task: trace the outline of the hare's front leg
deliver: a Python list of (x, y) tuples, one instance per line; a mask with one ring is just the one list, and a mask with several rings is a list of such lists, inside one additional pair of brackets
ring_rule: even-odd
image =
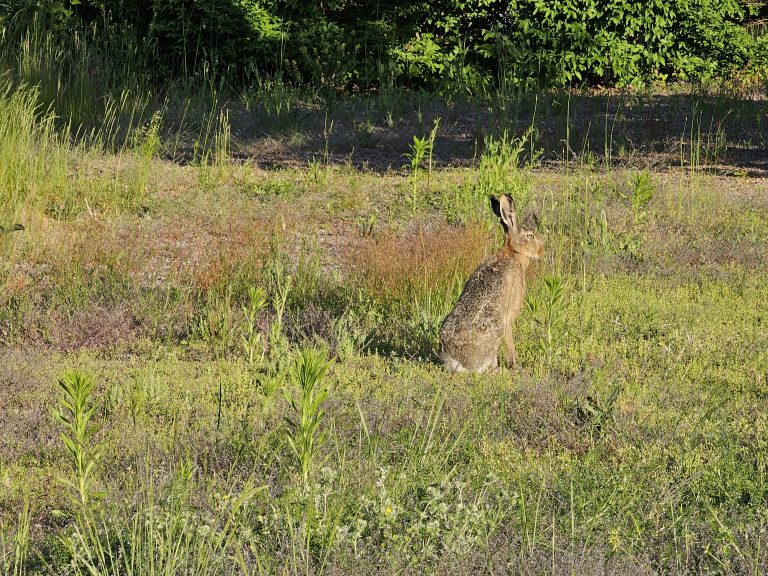
[(517, 363), (516, 358), (516, 351), (512, 331), (512, 324), (510, 323), (505, 325), (504, 330), (503, 337), (506, 349), (506, 365), (509, 367), (515, 367)]

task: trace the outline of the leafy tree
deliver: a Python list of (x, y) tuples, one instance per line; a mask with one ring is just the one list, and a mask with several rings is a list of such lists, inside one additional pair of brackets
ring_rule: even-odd
[(152, 70), (161, 76), (190, 77), (203, 73), (241, 83), (257, 75), (279, 75), (283, 80), (333, 89), (369, 88), (386, 81), (417, 88), (482, 92), (500, 80), (523, 87), (583, 84), (635, 85), (649, 80), (690, 79), (725, 76), (746, 66), (766, 66), (766, 41), (749, 33), (745, 24), (768, 13), (766, 7), (737, 0), (530, 0), (397, 0), (28, 0), (0, 6), (0, 20), (21, 35), (33, 20), (66, 37), (77, 26), (120, 48), (119, 40), (130, 37), (142, 46)]

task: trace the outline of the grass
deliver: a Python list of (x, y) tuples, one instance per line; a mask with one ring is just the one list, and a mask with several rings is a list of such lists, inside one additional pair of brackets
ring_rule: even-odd
[[(73, 261), (48, 261), (46, 286), (23, 282), (4, 310), (3, 401), (12, 414), (2, 450), (4, 561), (13, 570), (17, 521), (27, 497), (35, 521), (26, 565), (32, 574), (66, 563), (72, 572), (143, 573), (191, 566), (249, 572), (388, 571), (472, 572), (502, 565), (517, 573), (617, 570), (643, 565), (649, 572), (761, 572), (760, 502), (765, 493), (762, 400), (768, 361), (763, 323), (766, 210), (760, 199), (715, 192), (723, 178), (705, 176), (691, 194), (683, 174), (659, 174), (641, 220), (624, 192), (634, 173), (564, 175), (534, 170), (531, 190), (548, 190), (548, 197), (537, 197), (551, 255), (533, 272), (530, 305), (516, 325), (520, 371), (482, 377), (445, 375), (430, 359), (438, 325), (471, 269), (496, 242), (483, 222), (461, 228), (446, 224), (440, 208), (421, 210), (418, 218), (435, 221), (419, 230), (407, 212), (381, 225), (389, 228), (361, 238), (353, 221), (365, 208), (351, 208), (341, 214), (311, 213), (323, 191), (298, 196), (290, 210), (314, 215), (293, 233), (286, 223), (283, 244), (257, 253), (263, 272), (239, 278), (237, 263), (200, 284), (200, 270), (218, 270), (219, 252), (206, 253), (159, 282), (144, 286), (144, 262), (102, 268), (147, 241), (136, 236), (109, 243), (110, 226), (88, 231), (88, 243), (101, 245), (100, 251), (78, 254), (81, 281), (67, 275)], [(104, 511), (79, 521), (64, 487), (51, 489), (42, 479), (67, 473), (70, 466), (56, 421), (44, 412), (56, 400), (55, 379), (71, 366), (94, 376), (98, 444), (105, 447), (94, 472)], [(300, 434), (290, 406), (277, 391), (291, 383), (290, 361), (306, 338), (337, 351), (325, 378), (333, 389), (318, 425), (325, 440), (298, 454), (287, 440)], [(239, 235), (244, 203), (278, 213), (288, 208), (280, 199), (265, 201), (223, 191), (220, 197), (197, 191), (194, 177), (182, 200), (157, 200), (154, 218), (175, 215), (180, 229)], [(350, 221), (347, 249), (320, 251), (321, 268), (289, 258), (292, 233), (300, 236), (307, 225), (338, 226)], [(94, 342), (90, 333), (123, 306), (138, 311)], [(605, 191), (594, 195), (595, 207), (575, 206), (584, 177)], [(110, 217), (138, 231), (147, 217), (126, 212)], [(189, 204), (209, 206), (215, 197), (222, 215), (218, 225)], [(437, 186), (465, 177), (462, 170), (434, 173)], [(45, 326), (68, 313), (67, 337)], [(89, 221), (84, 215), (51, 226), (77, 229)], [(181, 322), (176, 333), (158, 329), (174, 316)], [(265, 286), (270, 300), (239, 287)], [(391, 182), (391, 203), (399, 201), (398, 182)], [(606, 213), (607, 231), (591, 222)], [(200, 317), (217, 329), (197, 331)], [(630, 250), (622, 238), (629, 233), (638, 245)], [(140, 310), (166, 317), (141, 320)], [(47, 349), (31, 345), (47, 334)], [(352, 176), (333, 176), (341, 186)]]
[[(26, 229), (0, 235), (0, 569), (0, 574), (270, 574), (274, 573), (759, 574), (767, 571), (766, 547), (768, 338), (766, 330), (768, 203), (759, 160), (742, 161), (751, 144), (731, 139), (754, 112), (749, 103), (664, 95), (658, 109), (632, 117), (642, 95), (597, 96), (544, 94), (505, 101), (503, 113), (487, 102), (439, 104), (413, 93), (339, 99), (327, 110), (316, 110), (286, 85), (256, 89), (227, 104), (220, 95), (112, 100), (113, 111), (89, 133), (46, 107), (46, 88), (8, 84), (0, 94), (0, 198), (1, 226), (23, 223)], [(434, 361), (439, 326), (477, 263), (500, 246), (501, 234), (487, 206), (487, 194), (505, 191), (539, 214), (548, 254), (530, 270), (528, 304), (515, 326), (519, 369), (481, 376), (445, 374)], [(424, 135), (408, 172), (399, 169), (414, 133)], [(265, 121), (271, 144), (255, 136), (244, 111)], [(676, 120), (659, 136), (658, 117), (673, 112)], [(634, 123), (646, 124), (647, 140), (637, 141)], [(458, 138), (475, 130), (469, 146)]]

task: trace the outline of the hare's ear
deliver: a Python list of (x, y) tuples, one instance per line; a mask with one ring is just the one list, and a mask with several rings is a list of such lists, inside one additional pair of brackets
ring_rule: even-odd
[(499, 217), (504, 228), (505, 233), (509, 233), (511, 231), (516, 232), (518, 227), (516, 211), (514, 201), (510, 195), (506, 194), (499, 197), (491, 197), (491, 206), (495, 214)]
[(522, 227), (526, 229), (534, 231), (538, 229), (540, 222), (539, 216), (533, 212), (529, 212), (523, 220)]

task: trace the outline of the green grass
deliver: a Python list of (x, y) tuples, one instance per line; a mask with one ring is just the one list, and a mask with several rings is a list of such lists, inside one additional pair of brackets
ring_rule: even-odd
[[(590, 174), (571, 177), (531, 172), (534, 192), (551, 180), (546, 198), (538, 196), (550, 254), (531, 278), (531, 304), (516, 325), (520, 371), (486, 376), (447, 376), (431, 361), (429, 345), (456, 289), (435, 309), (428, 303), (445, 269), (407, 286), (403, 277), (381, 293), (345, 273), (323, 272), (265, 247), (262, 283), (271, 294), (261, 340), (253, 340), (254, 318), (242, 313), (237, 274), (221, 276), (193, 300), (179, 336), (161, 337), (151, 323), (132, 332), (103, 335), (105, 342), (55, 354), (23, 344), (45, 333), (43, 311), (75, 314), (111, 301), (109, 285), (95, 279), (93, 264), (83, 264), (82, 286), (63, 275), (49, 287), (28, 286), (29, 317), (7, 304), (3, 316), (18, 336), (3, 349), (4, 403), (14, 407), (2, 457), (4, 543), (14, 542), (16, 520), (28, 500), (40, 527), (32, 530), (26, 573), (68, 564), (72, 573), (154, 573), (161, 570), (298, 572), (378, 570), (475, 571), (477, 566), (510, 565), (517, 572), (597, 571), (606, 562), (617, 570), (639, 564), (660, 572), (760, 573), (766, 456), (762, 413), (768, 357), (764, 326), (766, 209), (764, 205), (695, 188), (678, 209), (677, 176), (664, 175), (641, 220), (622, 190), (595, 198), (596, 207), (577, 204), (583, 178), (607, 187), (628, 177)], [(68, 457), (58, 437), (59, 424), (40, 407), (56, 402), (55, 378), (72, 366), (95, 376), (99, 443), (104, 453), (93, 472), (104, 502), (87, 518), (78, 517), (66, 489), (42, 481), (68, 472)], [(321, 429), (324, 437), (296, 471), (296, 448), (286, 441), (300, 430), (284, 421), (294, 410), (275, 390), (290, 385), (290, 363), (269, 351), (292, 357), (306, 339), (338, 351), (326, 377), (331, 388)], [(161, 310), (172, 286), (145, 289), (129, 269), (120, 303)], [(428, 250), (367, 260), (371, 271), (411, 258), (426, 271), (435, 252)], [(236, 193), (219, 206), (224, 229), (235, 230), (243, 205)], [(202, 226), (201, 215), (170, 202), (156, 209), (184, 218), (184, 228)], [(282, 273), (271, 262), (284, 262), (293, 277), (280, 321)], [(315, 226), (349, 220), (360, 208), (347, 214), (313, 213)], [(404, 245), (447, 238), (399, 232)], [(350, 323), (335, 331), (336, 318), (353, 319), (359, 345), (349, 345)], [(297, 197), (292, 211), (315, 204), (317, 192)], [(130, 228), (143, 221), (129, 212), (114, 216)], [(590, 222), (599, 213), (609, 214), (607, 232)], [(6, 543), (5, 567), (15, 570), (14, 547)], [(282, 201), (247, 200), (279, 212)], [(344, 253), (320, 253), (319, 258), (344, 262)], [(202, 316), (218, 329), (195, 330)], [(629, 250), (620, 237), (633, 235), (638, 247)], [(242, 337), (265, 350), (242, 349)], [(462, 174), (436, 173), (433, 179), (454, 179)], [(440, 211), (427, 210), (422, 217), (444, 219)], [(459, 287), (469, 265), (455, 270)], [(70, 332), (94, 329), (74, 321)], [(118, 254), (133, 248), (117, 244), (108, 248)], [(545, 277), (558, 272), (557, 290)], [(77, 229), (80, 217), (63, 224)], [(441, 257), (440, 266), (457, 266)], [(183, 274), (167, 282), (184, 283)]]
[[(720, 175), (710, 168), (724, 150), (688, 128), (684, 161), (647, 169), (639, 149), (623, 155), (612, 147), (623, 117), (604, 120), (611, 141), (585, 147), (580, 159), (548, 164), (555, 136), (546, 132), (561, 111), (549, 93), (536, 100), (536, 119), (517, 132), (477, 121), (478, 158), (464, 166), (441, 164), (459, 112), (441, 108), (403, 131), (402, 149), (441, 120), (409, 174), (396, 167), (377, 171), (333, 161), (335, 150), (361, 138), (343, 116), (362, 111), (371, 123), (370, 138), (392, 138), (375, 115), (408, 114), (406, 102), (339, 100), (339, 122), (325, 112), (300, 124), (298, 97), (285, 86), (248, 95), (242, 106), (273, 117), (274, 138), (287, 126), (314, 136), (318, 160), (270, 170), (238, 159), (250, 146), (242, 117), (209, 101), (138, 108), (125, 99), (89, 139), (41, 105), (40, 89), (6, 86), (0, 106), (22, 122), (0, 113), (1, 225), (20, 221), (27, 229), (0, 236), (0, 574), (284, 574), (432, 573), (597, 574), (765, 574), (766, 520), (768, 324), (768, 205), (764, 178)], [(438, 328), (474, 267), (500, 245), (500, 232), (487, 205), (487, 193), (510, 191), (540, 215), (548, 255), (530, 269), (528, 304), (515, 325), (519, 369), (490, 375), (448, 375), (435, 362)], [(600, 132), (581, 130), (568, 102), (568, 147)], [(587, 152), (612, 149), (601, 161)]]

